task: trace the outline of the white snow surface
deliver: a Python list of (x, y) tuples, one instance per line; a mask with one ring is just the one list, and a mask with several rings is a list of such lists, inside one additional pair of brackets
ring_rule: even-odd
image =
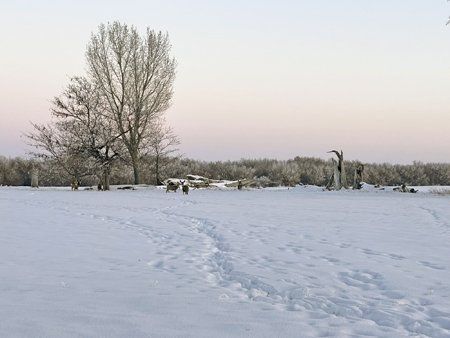
[(188, 196), (149, 187), (139, 187), (133, 191), (71, 191), (67, 188), (20, 188), (0, 187), (0, 337), (404, 337), (450, 337), (450, 197), (423, 192), (412, 194), (373, 190), (328, 192), (313, 187), (249, 190), (191, 190)]

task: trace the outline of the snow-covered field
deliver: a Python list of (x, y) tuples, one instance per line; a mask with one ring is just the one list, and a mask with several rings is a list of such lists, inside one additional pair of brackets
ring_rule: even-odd
[(365, 337), (450, 337), (450, 196), (438, 196), (428, 193), (406, 194), (389, 191), (356, 191), (324, 192), (318, 189), (301, 187), (288, 190), (191, 190), (188, 196), (152, 188), (105, 192), (43, 188), (37, 189), (0, 187), (0, 337)]

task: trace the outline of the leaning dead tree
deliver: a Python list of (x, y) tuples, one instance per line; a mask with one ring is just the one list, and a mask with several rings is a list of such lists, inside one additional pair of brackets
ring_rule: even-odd
[(331, 190), (334, 187), (335, 190), (340, 190), (342, 187), (347, 188), (347, 184), (346, 177), (345, 168), (344, 164), (343, 151), (339, 152), (335, 150), (332, 150), (327, 153), (334, 153), (336, 154), (338, 159), (337, 161), (333, 158), (332, 157), (333, 167), (333, 173), (331, 176), (327, 185), (327, 189)]

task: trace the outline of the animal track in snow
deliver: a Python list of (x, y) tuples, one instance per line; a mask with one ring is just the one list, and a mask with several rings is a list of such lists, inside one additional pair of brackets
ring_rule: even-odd
[(445, 270), (446, 268), (447, 267), (443, 266), (430, 262), (426, 261), (420, 261), (419, 263), (429, 268), (437, 270)]
[(444, 233), (448, 233), (450, 230), (450, 223), (447, 221), (435, 210), (423, 207), (421, 207), (419, 208), (425, 211), (425, 212), (431, 216), (434, 222), (444, 230)]
[(364, 290), (368, 290), (379, 289), (384, 290), (384, 279), (382, 275), (368, 270), (356, 270), (351, 272), (343, 272), (339, 273), (340, 280), (347, 285), (360, 288)]

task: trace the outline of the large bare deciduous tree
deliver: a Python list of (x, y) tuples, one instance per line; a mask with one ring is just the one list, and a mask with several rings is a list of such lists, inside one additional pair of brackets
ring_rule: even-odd
[(116, 22), (100, 25), (98, 32), (92, 35), (86, 51), (89, 74), (98, 87), (107, 104), (106, 110), (111, 118), (115, 123), (118, 131), (122, 134), (121, 138), (127, 150), (130, 161), (133, 167), (135, 184), (140, 183), (140, 162), (146, 141), (152, 136), (152, 122), (162, 114), (169, 107), (173, 92), (173, 84), (175, 77), (176, 62), (169, 54), (171, 49), (168, 34), (157, 33), (148, 28), (143, 36), (139, 36), (137, 28)]

